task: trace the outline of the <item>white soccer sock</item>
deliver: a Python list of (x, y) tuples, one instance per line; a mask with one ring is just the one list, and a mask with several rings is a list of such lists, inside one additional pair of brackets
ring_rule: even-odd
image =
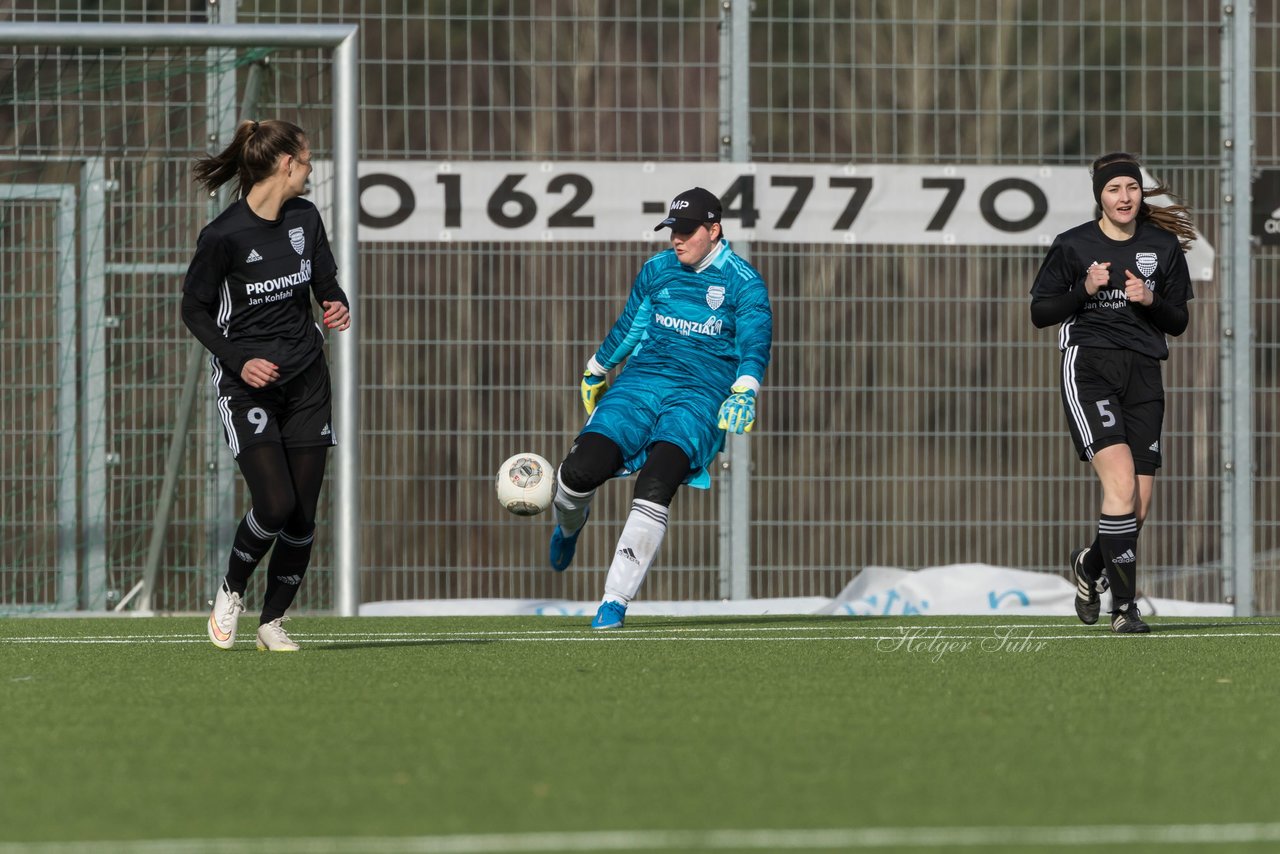
[(604, 600), (621, 602), (624, 606), (634, 598), (664, 538), (667, 529), (668, 509), (660, 504), (641, 499), (635, 499), (621, 535), (606, 580)]
[(586, 493), (578, 493), (566, 488), (560, 478), (557, 470), (557, 487), (553, 502), (555, 520), (565, 535), (571, 536), (579, 530), (585, 523), (587, 511), (594, 494), (594, 490)]

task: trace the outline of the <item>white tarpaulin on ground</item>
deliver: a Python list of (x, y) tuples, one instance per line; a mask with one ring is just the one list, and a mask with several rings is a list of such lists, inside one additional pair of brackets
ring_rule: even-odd
[[(1073, 616), (1074, 585), (1060, 575), (999, 567), (983, 564), (961, 564), (913, 571), (884, 567), (866, 567), (832, 600), (816, 613), (859, 615), (981, 615), (1001, 613), (1043, 616)], [(1144, 615), (1183, 616), (1233, 616), (1231, 605), (1142, 597), (1139, 605)], [(1102, 611), (1110, 610), (1110, 595), (1103, 594)]]
[[(1074, 586), (1060, 575), (976, 564), (962, 564), (911, 571), (885, 567), (868, 567), (859, 572), (833, 600), (823, 597), (694, 601), (635, 601), (628, 609), (629, 615), (694, 616), (787, 614), (843, 615), (847, 616), (978, 615), (1074, 616)], [(408, 600), (364, 603), (358, 611), (361, 616), (541, 615), (589, 617), (595, 613), (598, 601), (503, 599), (469, 599), (465, 600)], [(1139, 602), (1144, 616), (1233, 616), (1232, 605), (1143, 597)], [(1109, 610), (1109, 596), (1103, 594), (1103, 611)]]

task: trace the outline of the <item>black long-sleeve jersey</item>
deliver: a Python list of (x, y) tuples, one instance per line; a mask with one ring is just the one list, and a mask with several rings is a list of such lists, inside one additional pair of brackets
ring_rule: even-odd
[[(1146, 220), (1140, 223), (1133, 237), (1120, 242), (1107, 237), (1094, 220), (1057, 235), (1031, 287), (1031, 317), (1039, 329), (1060, 322), (1059, 347), (1080, 346), (1130, 350), (1164, 360), (1169, 356), (1165, 334), (1181, 335), (1189, 319), (1186, 304), (1193, 296), (1188, 267), (1177, 236)], [(1125, 296), (1126, 269), (1143, 280), (1155, 299), (1151, 307), (1130, 303)], [(1090, 298), (1085, 287), (1086, 272), (1093, 262), (1110, 262), (1110, 282)]]
[(185, 324), (232, 376), (239, 377), (244, 364), (251, 358), (265, 358), (279, 367), (277, 384), (285, 382), (308, 366), (322, 351), (325, 336), (313, 316), (308, 294), (313, 291), (317, 303), (334, 300), (349, 306), (347, 297), (336, 281), (337, 269), (319, 212), (311, 202), (296, 197), (282, 204), (279, 220), (269, 221), (258, 217), (243, 198), (230, 205), (202, 230), (184, 284), (181, 314)]

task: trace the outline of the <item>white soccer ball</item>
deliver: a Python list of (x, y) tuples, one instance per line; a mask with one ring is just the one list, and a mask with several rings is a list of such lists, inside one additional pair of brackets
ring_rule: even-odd
[(497, 473), (496, 490), (498, 500), (504, 508), (515, 515), (530, 516), (542, 513), (550, 507), (555, 493), (555, 471), (549, 462), (538, 454), (526, 452), (514, 455), (503, 463)]

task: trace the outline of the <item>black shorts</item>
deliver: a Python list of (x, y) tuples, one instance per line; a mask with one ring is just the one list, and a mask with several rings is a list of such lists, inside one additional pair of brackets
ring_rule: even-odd
[(217, 405), (227, 443), (235, 457), (252, 445), (270, 442), (287, 447), (330, 446), (337, 444), (331, 425), (331, 402), (330, 377), (325, 358), (321, 354), (299, 374), (283, 383), (260, 389), (251, 388), (238, 377), (229, 375), (215, 359), (215, 382), (218, 396)]
[(1073, 346), (1062, 352), (1061, 396), (1073, 440), (1081, 460), (1090, 460), (1100, 449), (1117, 444), (1126, 444), (1131, 448), (1137, 474), (1153, 474), (1162, 465), (1161, 438), (1164, 409), (1164, 394), (1160, 360), (1128, 350)]

